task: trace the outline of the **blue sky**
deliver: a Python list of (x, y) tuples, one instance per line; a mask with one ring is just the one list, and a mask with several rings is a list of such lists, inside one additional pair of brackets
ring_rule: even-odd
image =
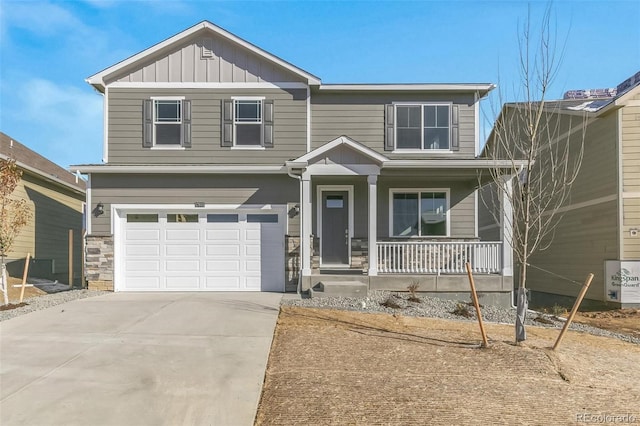
[[(506, 100), (516, 100), (512, 88), (517, 77), (518, 25), (526, 19), (528, 2), (522, 1), (391, 1), (280, 1), (276, 2), (71, 0), (59, 1), (0, 0), (0, 130), (64, 167), (74, 164), (100, 163), (102, 155), (102, 98), (83, 80), (91, 75), (203, 20), (207, 20), (320, 77), (324, 83), (454, 82), (497, 82), (506, 92)], [(640, 69), (640, 1), (563, 1), (552, 3), (558, 37), (566, 42), (564, 60), (555, 84), (551, 89), (551, 97), (560, 98), (565, 90), (613, 87)], [(535, 23), (548, 3), (533, 1), (530, 6)], [(490, 118), (490, 99), (483, 103)]]

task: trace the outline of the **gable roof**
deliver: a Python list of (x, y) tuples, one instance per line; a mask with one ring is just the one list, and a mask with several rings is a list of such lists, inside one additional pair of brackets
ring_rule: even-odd
[(388, 158), (346, 136), (341, 136), (325, 144), (320, 147), (313, 150), (294, 160), (287, 162), (288, 165), (298, 166), (305, 165), (324, 154), (340, 146), (344, 146), (365, 157), (372, 160), (375, 163), (382, 164), (389, 159)]
[(36, 175), (54, 183), (61, 185), (81, 193), (85, 193), (86, 183), (81, 179), (76, 180), (76, 176), (68, 171), (6, 135), (0, 131), (0, 159), (14, 159), (17, 166), (26, 171)]
[(169, 50), (176, 45), (193, 35), (200, 32), (210, 32), (222, 37), (247, 49), (258, 56), (287, 70), (307, 81), (308, 85), (320, 85), (320, 79), (312, 74), (270, 53), (247, 41), (205, 20), (165, 40), (95, 74), (87, 78), (86, 81), (99, 91), (103, 93), (106, 85), (105, 80), (108, 77), (124, 70), (138, 63), (142, 63), (147, 58), (162, 51)]

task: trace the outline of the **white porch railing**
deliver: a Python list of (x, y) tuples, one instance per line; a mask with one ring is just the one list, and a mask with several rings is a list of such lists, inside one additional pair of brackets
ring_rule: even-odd
[(389, 274), (397, 273), (408, 274), (412, 273), (421, 274), (461, 274), (466, 273), (465, 263), (470, 262), (473, 273), (500, 273), (502, 269), (502, 242), (450, 242), (414, 241), (396, 242), (378, 242), (378, 272)]

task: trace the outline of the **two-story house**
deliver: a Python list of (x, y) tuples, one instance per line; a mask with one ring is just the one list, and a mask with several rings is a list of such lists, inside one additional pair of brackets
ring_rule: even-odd
[[(527, 273), (527, 286), (531, 291), (531, 303), (540, 306), (549, 306), (557, 302), (570, 307), (578, 293), (582, 282), (589, 273), (594, 273), (594, 278), (585, 297), (584, 304), (599, 305), (605, 303), (615, 306), (627, 307), (640, 305), (640, 71), (613, 88), (589, 91), (570, 91), (564, 100), (544, 101), (545, 119), (554, 124), (557, 134), (552, 143), (570, 147), (571, 162), (581, 158), (581, 168), (570, 188), (569, 196), (562, 205), (555, 207), (557, 225), (551, 237), (545, 240), (545, 249), (537, 251), (530, 258)], [(480, 203), (480, 237), (490, 239), (499, 235), (500, 226)], [(515, 102), (503, 105), (501, 115), (506, 116), (521, 106)], [(500, 126), (509, 126), (514, 135), (515, 120), (498, 121)], [(488, 147), (495, 141), (493, 132), (488, 139)], [(540, 158), (548, 159), (543, 152)], [(492, 155), (490, 149), (485, 154)]]
[(495, 86), (486, 84), (325, 84), (317, 77), (208, 22), (204, 21), (86, 79), (104, 98), (104, 164), (73, 166), (89, 176), (88, 203), (92, 212), (87, 228), (87, 278), (90, 286), (125, 291), (305, 291), (332, 282), (360, 283), (371, 289), (403, 289), (418, 280), (421, 291), (451, 295), (469, 291), (464, 262), (469, 261), (478, 275), (479, 290), (505, 304), (512, 289), (511, 250), (500, 241), (481, 241), (478, 237), (478, 172), (496, 164), (495, 160), (479, 159), (479, 102)]

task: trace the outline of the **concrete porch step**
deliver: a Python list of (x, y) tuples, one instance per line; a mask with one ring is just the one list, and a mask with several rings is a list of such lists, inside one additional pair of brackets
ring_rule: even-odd
[(340, 281), (328, 280), (319, 282), (308, 291), (311, 298), (318, 297), (366, 297), (368, 293), (368, 286), (366, 283), (358, 281)]

